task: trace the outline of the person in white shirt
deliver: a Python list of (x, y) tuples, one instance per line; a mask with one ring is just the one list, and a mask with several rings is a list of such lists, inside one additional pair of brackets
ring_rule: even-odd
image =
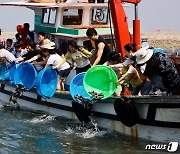
[[(49, 44), (45, 44), (43, 47), (43, 53), (47, 58), (47, 62), (45, 67), (54, 66), (55, 66), (62, 61), (62, 57), (56, 53), (54, 49), (55, 49), (54, 42), (50, 42)], [(57, 90), (63, 90), (64, 92), (64, 80), (69, 74), (71, 70), (70, 67), (69, 63), (65, 62), (64, 64), (60, 66), (57, 70), (59, 77), (58, 81)]]
[(4, 43), (2, 42), (0, 42), (0, 64), (7, 63), (5, 64), (9, 63), (9, 64), (13, 62), (14, 61), (16, 61), (16, 59), (13, 54), (8, 51), (9, 50), (4, 49)]

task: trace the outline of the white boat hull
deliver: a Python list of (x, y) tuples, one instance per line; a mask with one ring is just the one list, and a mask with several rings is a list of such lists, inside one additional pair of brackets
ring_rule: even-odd
[[(164, 142), (168, 142), (175, 141), (180, 143), (180, 101), (179, 96), (169, 97), (165, 97), (161, 96), (155, 97), (146, 96), (142, 97), (130, 97), (135, 103), (138, 110), (140, 119), (137, 124), (132, 127), (128, 127), (123, 124), (118, 118), (114, 109), (113, 98), (106, 101), (93, 104), (92, 111), (93, 116), (97, 123), (99, 127), (110, 129), (121, 133), (126, 135), (130, 135), (131, 137), (136, 139), (141, 138), (157, 141)], [(24, 92), (22, 96), (16, 101), (20, 106), (20, 108), (26, 108), (34, 110), (38, 110), (43, 111), (56, 116), (61, 116), (72, 119), (77, 119), (76, 114), (73, 112), (71, 95), (65, 94), (61, 94), (57, 93), (50, 99), (46, 101), (40, 98), (34, 90), (30, 92)], [(10, 103), (9, 99), (12, 91), (15, 91), (15, 87), (5, 82), (6, 83), (1, 83), (0, 94), (0, 99), (5, 103)]]

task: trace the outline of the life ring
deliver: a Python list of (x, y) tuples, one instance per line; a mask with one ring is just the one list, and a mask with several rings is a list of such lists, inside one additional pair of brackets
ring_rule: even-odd
[(126, 97), (122, 97), (117, 99), (114, 101), (114, 108), (118, 118), (125, 126), (130, 127), (134, 126), (138, 121), (139, 119), (139, 114), (137, 109), (133, 101), (129, 99)]

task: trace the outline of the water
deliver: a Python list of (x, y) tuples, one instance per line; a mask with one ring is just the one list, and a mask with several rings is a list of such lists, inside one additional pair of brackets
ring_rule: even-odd
[(128, 154), (132, 152), (140, 154), (141, 153), (159, 153), (166, 152), (160, 150), (156, 151), (150, 150), (152, 151), (145, 150), (145, 145), (151, 142), (144, 140), (133, 140), (127, 136), (123, 136), (118, 133), (113, 132), (108, 130), (89, 129), (81, 127), (80, 123), (76, 120), (71, 120), (63, 118), (57, 117), (43, 113), (30, 111), (26, 110), (14, 110), (13, 112), (9, 109), (3, 108), (1, 101), (0, 103), (0, 154), (21, 154), (26, 153), (30, 154), (35, 153), (39, 154), (48, 153), (66, 153), (77, 154), (81, 153), (102, 154), (120, 154), (118, 153)]

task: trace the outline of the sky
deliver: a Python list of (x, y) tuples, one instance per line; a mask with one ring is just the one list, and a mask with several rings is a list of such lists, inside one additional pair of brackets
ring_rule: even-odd
[[(180, 16), (179, 18), (180, 12), (180, 0), (142, 0), (138, 7), (138, 17), (141, 21), (141, 32), (147, 32), (157, 30), (167, 30), (180, 31)], [(24, 22), (29, 22), (31, 26), (30, 30), (34, 28), (33, 23), (34, 25), (34, 14), (32, 10), (26, 8), (20, 7), (10, 7), (0, 6), (0, 20), (1, 18), (0, 24), (0, 28), (5, 32), (14, 32), (16, 29), (16, 25), (26, 23)], [(125, 8), (128, 18), (130, 28), (132, 26), (132, 22), (131, 22), (134, 16), (134, 7)], [(0, 0), (0, 3), (5, 2), (20, 1), (18, 0)]]

